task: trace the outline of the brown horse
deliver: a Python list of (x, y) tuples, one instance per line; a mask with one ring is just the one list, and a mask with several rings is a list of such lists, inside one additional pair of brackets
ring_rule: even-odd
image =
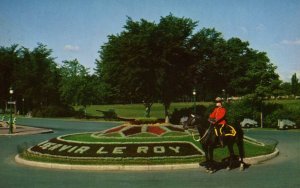
[[(191, 115), (185, 119), (182, 123), (184, 129), (189, 129), (191, 128), (196, 129), (200, 137), (197, 141), (199, 141), (202, 145), (203, 151), (204, 149), (206, 161), (201, 165), (205, 167), (210, 174), (214, 172), (219, 168), (216, 167), (216, 163), (213, 158), (213, 153), (216, 148), (220, 147), (219, 140), (216, 136), (214, 132), (214, 125), (211, 124), (209, 127), (203, 125), (203, 119), (199, 116), (195, 115)], [(227, 168), (228, 170), (232, 169), (235, 165), (234, 165), (238, 160), (240, 170), (244, 170), (246, 165), (243, 161), (244, 155), (243, 130), (239, 127), (232, 128), (232, 126), (230, 131), (234, 131), (234, 134), (232, 134), (223, 138), (224, 146), (227, 146), (230, 154)], [(236, 142), (239, 152), (239, 161), (234, 153), (233, 146)]]

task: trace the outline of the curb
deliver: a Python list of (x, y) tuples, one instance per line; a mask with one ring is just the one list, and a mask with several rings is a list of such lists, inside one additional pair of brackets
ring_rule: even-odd
[(199, 163), (179, 164), (158, 165), (71, 165), (67, 164), (49, 163), (39, 162), (26, 160), (22, 158), (18, 155), (15, 156), (15, 161), (20, 164), (36, 167), (48, 168), (53, 169), (77, 170), (101, 171), (145, 171), (166, 170), (175, 170), (186, 169), (199, 168)]
[(279, 155), (279, 149), (277, 148), (274, 149), (276, 150), (272, 153), (265, 155), (258, 156), (249, 158), (245, 158), (244, 161), (249, 164), (256, 165), (254, 164), (258, 164), (260, 163), (271, 159), (277, 157), (275, 156)]
[[(3, 127), (0, 132), (0, 136), (14, 136), (25, 135), (42, 134), (49, 133), (53, 133), (53, 130), (51, 129), (40, 128), (32, 127), (17, 125), (17, 132), (16, 130), (11, 134), (8, 133), (8, 129), (8, 128), (3, 129)], [(5, 130), (6, 133), (3, 133), (4, 131)], [(20, 129), (22, 130), (19, 130)]]
[[(73, 165), (67, 164), (49, 163), (32, 161), (26, 160), (22, 158), (18, 155), (15, 156), (15, 161), (20, 164), (36, 167), (48, 168), (53, 169), (75, 170), (96, 171), (152, 171), (171, 170), (194, 169), (199, 168), (199, 164), (197, 163), (178, 164), (156, 165)], [(275, 157), (279, 154), (279, 151), (276, 147), (274, 152), (270, 154), (259, 156), (249, 158), (245, 158), (244, 161), (245, 163), (253, 165), (261, 163), (261, 162), (269, 160)]]

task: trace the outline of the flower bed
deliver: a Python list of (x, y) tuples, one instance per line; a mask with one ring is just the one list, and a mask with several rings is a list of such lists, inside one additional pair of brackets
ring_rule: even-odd
[[(41, 161), (43, 162), (47, 161), (51, 163), (82, 164), (141, 164), (163, 164), (182, 163), (199, 162), (204, 159), (204, 155), (199, 143), (194, 141), (189, 133), (178, 126), (172, 125), (150, 125), (123, 125), (115, 127), (99, 132), (85, 133), (81, 133), (66, 135), (51, 139), (34, 146), (23, 152), (20, 156), (27, 160)], [(255, 155), (258, 149), (266, 151), (265, 147), (254, 145), (245, 141), (245, 147), (250, 148), (258, 148), (253, 150)], [(217, 151), (215, 156), (219, 159), (228, 151), (225, 147), (221, 150)]]
[[(34, 160), (42, 161), (45, 159), (52, 161), (65, 161), (69, 163), (70, 159), (78, 161), (79, 160), (87, 160), (87, 164), (93, 161), (101, 161), (105, 163), (111, 163), (115, 164), (117, 160), (122, 164), (126, 163), (133, 164), (139, 164), (141, 161), (149, 163), (169, 163), (170, 161), (184, 163), (184, 161), (198, 160), (204, 155), (202, 151), (191, 139), (188, 132), (185, 132), (184, 130), (172, 125), (164, 125), (160, 126), (156, 124), (149, 124), (147, 125), (122, 125), (96, 133), (81, 133), (62, 136), (48, 140), (30, 148), (26, 152), (23, 156), (30, 156), (29, 159)], [(163, 135), (171, 135), (166, 137)]]
[(50, 140), (39, 144), (29, 149), (28, 152), (48, 156), (62, 157), (85, 158), (97, 158), (101, 159), (106, 158), (152, 158), (150, 157), (159, 158), (185, 157), (194, 156), (199, 156), (203, 155), (202, 151), (198, 147), (191, 143), (187, 142), (158, 142), (136, 143), (132, 142), (104, 143), (89, 143), (81, 142), (83, 143), (66, 141), (58, 138), (54, 138)]
[(119, 126), (100, 132), (92, 134), (96, 137), (110, 136), (110, 134), (114, 133), (118, 133), (120, 137), (137, 136), (141, 135), (145, 135), (146, 132), (155, 136), (159, 136), (172, 135), (169, 133), (180, 133), (178, 134), (173, 134), (176, 135), (189, 135), (189, 133), (182, 128), (178, 126), (174, 125), (164, 124), (162, 125), (152, 124), (136, 125), (127, 124)]
[(158, 135), (161, 135), (165, 133), (167, 131), (158, 126), (148, 126), (147, 128), (147, 132)]

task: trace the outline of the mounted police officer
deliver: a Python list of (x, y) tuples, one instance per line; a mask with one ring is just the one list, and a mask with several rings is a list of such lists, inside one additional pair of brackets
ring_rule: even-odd
[[(209, 116), (209, 121), (214, 127), (215, 132), (216, 136), (218, 136), (221, 147), (224, 147), (223, 138), (224, 135), (223, 134), (221, 130), (226, 124), (226, 120), (225, 118), (226, 114), (226, 110), (223, 106), (222, 103), (222, 99), (219, 97), (215, 98), (216, 106), (213, 111)], [(210, 134), (213, 134), (213, 130), (212, 133)]]

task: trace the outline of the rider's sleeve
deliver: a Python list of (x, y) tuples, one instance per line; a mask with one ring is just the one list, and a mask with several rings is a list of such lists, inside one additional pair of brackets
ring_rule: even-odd
[(214, 119), (216, 118), (216, 109), (212, 110), (214, 111), (209, 115), (209, 118)]

